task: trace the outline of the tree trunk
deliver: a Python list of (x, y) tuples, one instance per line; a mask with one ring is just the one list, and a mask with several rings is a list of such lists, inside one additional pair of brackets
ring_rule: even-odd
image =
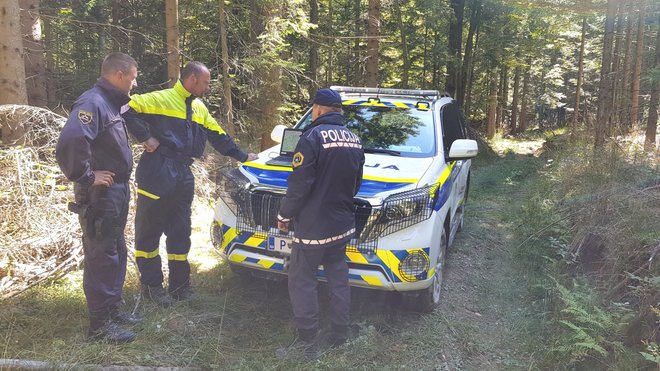
[(406, 40), (406, 36), (407, 32), (402, 17), (401, 10), (401, 6), (402, 0), (395, 0), (395, 4), (393, 6), (395, 15), (400, 33), (402, 55), (403, 61), (403, 68), (402, 75), (401, 88), (407, 89), (409, 86), (409, 75), (410, 63), (408, 50), (408, 46)]
[[(468, 68), (469, 72), (468, 74), (466, 86), (465, 101), (464, 105), (465, 109), (465, 113), (468, 118), (471, 112), (472, 98), (472, 89), (474, 78), (475, 63), (469, 63), (469, 68), (465, 66), (463, 68)], [(480, 34), (479, 31), (479, 23), (474, 33), (476, 34), (475, 39), (471, 60), (474, 60), (479, 46), (479, 38)]]
[(632, 33), (633, 35), (632, 27), (633, 23), (632, 2), (630, 1), (626, 1), (626, 7), (627, 11), (625, 47), (621, 78), (622, 80), (621, 86), (622, 88), (619, 96), (620, 102), (619, 106), (620, 107), (620, 122), (629, 123), (630, 95), (629, 86), (632, 56)]
[[(518, 132), (517, 124), (518, 116), (518, 108), (520, 97), (520, 89), (521, 75), (522, 71), (520, 66), (516, 66), (514, 75), (514, 79), (513, 96), (511, 110), (512, 110), (510, 123), (511, 122), (510, 132), (512, 135)], [(515, 59), (519, 60), (519, 56)]]
[(39, 10), (40, 7), (39, 0), (20, 0), (19, 2), (21, 9), (21, 24), (23, 35), (24, 60), (26, 80), (26, 88), (28, 99), (28, 103), (33, 106), (44, 107), (48, 106), (48, 99), (46, 85), (46, 78), (44, 60), (44, 48), (42, 43), (41, 26), (41, 22)]
[(379, 83), (379, 41), (381, 21), (380, 13), (381, 11), (381, 7), (380, 0), (369, 0), (368, 16), (367, 49), (366, 72), (366, 86), (371, 87), (377, 87)]
[(481, 4), (480, 0), (473, 0), (471, 10), (470, 22), (465, 49), (461, 71), (460, 81), (457, 87), (456, 100), (460, 106), (464, 106), (466, 88), (468, 81), (468, 75), (471, 70), (473, 42), (474, 36), (480, 21), (481, 9)]
[(233, 121), (233, 109), (231, 87), (231, 82), (229, 74), (229, 61), (227, 41), (227, 30), (226, 23), (227, 15), (225, 8), (224, 0), (219, 0), (219, 20), (221, 55), (221, 74), (223, 89), (223, 100), (224, 104), (223, 109), (224, 130), (229, 133), (229, 135), (233, 137), (236, 133)]
[(610, 105), (612, 108), (612, 119), (618, 127), (619, 123), (616, 117), (619, 111), (618, 104), (620, 94), (618, 90), (622, 88), (619, 84), (621, 57), (621, 49), (623, 25), (624, 4), (621, 2), (618, 7), (617, 13), (616, 26), (614, 41), (614, 46), (612, 62), (612, 73), (611, 71), (612, 78), (611, 82), (612, 86), (612, 91)]
[(507, 115), (508, 97), (508, 87), (509, 83), (508, 72), (508, 66), (502, 63), (500, 72), (501, 74), (500, 78), (499, 91), (499, 106), (497, 122), (498, 122), (498, 127), (503, 128), (508, 124), (506, 119)]
[(53, 50), (52, 41), (54, 40), (51, 23), (53, 21), (49, 19), (45, 19), (44, 22), (45, 55), (46, 60), (45, 65), (46, 86), (48, 107), (57, 105), (57, 81), (54, 77), (55, 67), (55, 62), (53, 54)]
[(524, 75), (522, 93), (521, 100), (521, 104), (519, 126), (519, 132), (523, 132), (527, 129), (528, 101), (527, 103), (528, 97), (529, 85), (531, 77), (531, 69), (532, 59), (530, 56), (527, 61), (526, 68)]
[[(660, 80), (656, 80), (652, 85), (652, 89), (649, 110), (649, 114), (645, 136), (645, 150), (650, 152), (655, 150), (656, 146), (656, 137), (658, 118), (659, 99), (660, 89)], [(660, 32), (656, 32), (656, 37), (655, 56), (652, 70), (655, 69), (660, 65)]]
[[(0, 47), (3, 51), (0, 55), (0, 104), (27, 104), (28, 100), (26, 91), (25, 78), (25, 70), (23, 60), (23, 48), (21, 35), (20, 18), (20, 10), (18, 0), (5, 1), (0, 7)], [(19, 139), (23, 136), (24, 132), (21, 126), (12, 126), (10, 122), (0, 122), (0, 139), (5, 143), (14, 141)]]
[[(421, 79), (420, 88), (425, 89), (427, 88), (427, 80), (426, 75), (428, 63), (428, 51), (427, 44), (429, 43), (423, 43), (423, 59)], [(424, 40), (426, 40), (428, 36), (429, 28), (425, 21), (424, 23)]]
[(466, 0), (451, 0), (450, 5), (452, 9), (452, 16), (449, 23), (449, 29), (448, 46), (451, 56), (448, 60), (447, 65), (447, 75), (445, 89), (450, 96), (454, 97), (456, 93), (459, 82), (459, 76), (461, 76), (461, 50), (462, 42), (464, 6)]
[(631, 94), (631, 102), (630, 121), (628, 125), (630, 128), (634, 128), (638, 121), (640, 86), (640, 79), (642, 66), (645, 18), (645, 8), (646, 0), (639, 0), (639, 10), (638, 23), (635, 58), (635, 62), (633, 70)]
[(580, 114), (580, 102), (584, 71), (584, 61), (586, 29), (587, 24), (586, 17), (584, 17), (582, 23), (582, 29), (581, 36), (580, 49), (578, 63), (578, 71), (576, 89), (575, 94), (574, 111), (571, 123), (571, 135), (576, 134), (578, 125), (578, 121)]
[(179, 78), (180, 63), (179, 54), (179, 35), (178, 12), (178, 0), (166, 0), (166, 27), (167, 49), (167, 55), (168, 77), (170, 86), (173, 86)]
[(487, 138), (491, 139), (496, 135), (497, 120), (498, 92), (498, 76), (499, 74), (496, 68), (492, 68), (490, 74), (490, 87), (489, 106), (488, 115), (487, 134)]
[[(328, 41), (328, 66), (326, 70), (325, 86), (330, 86), (333, 82), (333, 77), (332, 73), (334, 68), (333, 64), (334, 60), (334, 37)], [(328, 0), (328, 10), (327, 25), (328, 23), (327, 30), (333, 30), (333, 0)]]
[[(318, 44), (314, 40), (313, 36), (310, 35), (311, 43), (309, 43), (310, 47), (309, 53), (308, 68), (308, 74), (309, 82), (308, 91), (310, 98), (314, 97), (318, 88), (318, 67), (319, 63), (318, 48)], [(317, 0), (309, 0), (310, 10), (310, 23), (319, 25), (318, 4)]]
[(602, 52), (602, 57), (599, 90), (599, 96), (598, 111), (595, 129), (595, 139), (594, 144), (595, 148), (601, 148), (604, 144), (605, 136), (608, 126), (610, 118), (610, 111), (608, 105), (611, 95), (611, 72), (612, 50), (612, 45), (614, 34), (614, 22), (616, 14), (616, 0), (608, 0), (606, 17), (605, 22), (605, 31)]

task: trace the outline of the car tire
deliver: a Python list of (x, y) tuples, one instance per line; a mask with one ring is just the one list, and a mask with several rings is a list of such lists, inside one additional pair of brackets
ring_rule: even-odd
[(445, 267), (447, 248), (447, 229), (443, 226), (440, 241), (440, 252), (436, 260), (434, 274), (432, 283), (428, 288), (410, 293), (405, 293), (403, 297), (404, 301), (403, 304), (406, 309), (415, 312), (430, 313), (439, 305), (441, 298), (443, 279)]

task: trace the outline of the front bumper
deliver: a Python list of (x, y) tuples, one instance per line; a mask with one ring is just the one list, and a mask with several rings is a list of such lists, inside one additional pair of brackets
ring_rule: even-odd
[[(430, 247), (393, 250), (384, 250), (378, 249), (372, 253), (362, 253), (355, 251), (347, 251), (346, 260), (349, 267), (349, 282), (351, 286), (388, 291), (407, 291), (424, 289), (431, 285), (433, 272), (427, 270), (415, 276), (407, 275), (401, 264), (411, 253), (428, 259)], [(242, 232), (235, 228), (228, 226), (216, 221), (213, 226), (214, 244), (219, 251), (230, 263), (256, 270), (281, 275), (286, 275), (288, 270), (288, 256), (267, 249), (267, 235), (263, 233)], [(325, 281), (325, 273), (321, 265), (318, 270), (317, 276), (320, 281)]]

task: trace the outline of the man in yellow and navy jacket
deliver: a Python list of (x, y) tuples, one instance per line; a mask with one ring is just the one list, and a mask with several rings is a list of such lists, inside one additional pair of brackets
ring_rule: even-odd
[[(251, 161), (257, 158), (256, 154), (242, 151), (212, 117), (207, 108), (198, 98), (209, 91), (210, 73), (207, 67), (199, 62), (190, 62), (182, 70), (180, 79), (173, 88), (132, 96), (129, 111), (125, 114), (128, 130), (145, 148), (136, 170), (138, 193), (135, 222), (135, 255), (140, 272), (143, 296), (165, 308), (174, 300), (186, 300), (191, 298), (193, 293), (190, 287), (190, 268), (187, 258), (191, 243), (191, 209), (194, 193), (194, 178), (190, 168), (195, 158), (201, 158), (207, 139), (218, 152), (242, 162)], [(160, 236), (166, 234), (166, 246), (168, 255), (169, 281), (168, 294), (163, 287), (163, 275), (158, 251)]]

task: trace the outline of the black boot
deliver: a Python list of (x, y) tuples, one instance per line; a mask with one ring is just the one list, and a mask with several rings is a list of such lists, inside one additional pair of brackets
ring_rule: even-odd
[(188, 284), (187, 286), (183, 286), (176, 289), (170, 291), (170, 295), (173, 299), (178, 301), (193, 300), (196, 296), (194, 292)]
[(111, 317), (113, 322), (122, 325), (127, 325), (131, 326), (136, 325), (142, 322), (144, 318), (126, 312), (122, 312), (116, 311)]
[(314, 360), (320, 358), (323, 354), (322, 342), (320, 331), (314, 329), (312, 330), (299, 330), (298, 335), (291, 345), (287, 347), (278, 348), (276, 351), (277, 358), (285, 358), (294, 359), (303, 358), (309, 360)]
[(95, 341), (104, 341), (115, 344), (132, 342), (136, 336), (134, 332), (123, 328), (115, 322), (109, 320), (102, 323), (94, 322), (90, 323), (88, 334), (88, 339)]
[(172, 299), (165, 290), (162, 286), (149, 286), (143, 284), (141, 288), (141, 292), (143, 297), (153, 302), (159, 306), (163, 308), (167, 308), (173, 303)]

